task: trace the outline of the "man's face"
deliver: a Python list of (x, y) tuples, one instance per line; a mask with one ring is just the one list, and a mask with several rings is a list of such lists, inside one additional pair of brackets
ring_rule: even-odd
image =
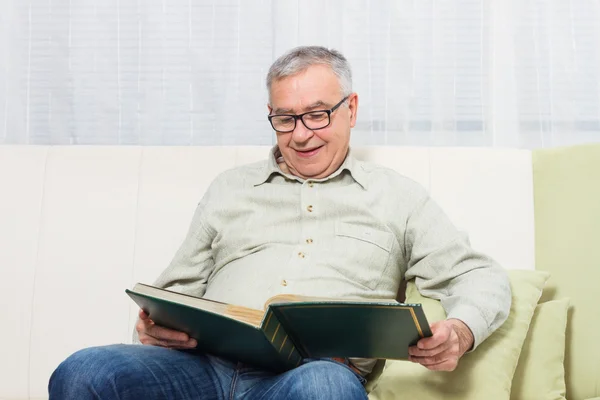
[[(297, 120), (295, 130), (285, 133), (277, 132), (277, 144), (291, 173), (305, 179), (311, 178), (315, 179), (324, 178), (336, 171), (343, 162), (348, 150), (351, 128), (355, 126), (358, 103), (358, 97), (354, 92), (346, 102), (348, 106), (342, 105), (331, 114), (331, 124), (325, 128), (316, 130), (307, 129), (301, 120)], [(338, 78), (328, 66), (320, 65), (315, 65), (298, 74), (272, 82), (270, 97), (272, 102), (268, 105), (270, 114), (300, 114), (310, 111), (330, 109), (343, 98)]]

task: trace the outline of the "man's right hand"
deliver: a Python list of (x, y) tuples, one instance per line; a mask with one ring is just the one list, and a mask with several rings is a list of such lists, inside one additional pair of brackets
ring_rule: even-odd
[(177, 349), (191, 349), (197, 347), (197, 341), (194, 339), (189, 337), (186, 333), (166, 328), (156, 325), (144, 311), (140, 309), (139, 314), (139, 318), (136, 327), (140, 342), (145, 345), (151, 345)]

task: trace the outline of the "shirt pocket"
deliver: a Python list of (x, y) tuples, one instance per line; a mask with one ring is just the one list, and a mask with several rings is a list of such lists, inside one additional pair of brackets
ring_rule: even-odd
[(373, 289), (377, 287), (382, 277), (386, 272), (394, 239), (394, 235), (390, 232), (380, 230), (362, 225), (347, 223), (338, 221), (335, 225), (335, 234), (338, 244), (337, 248), (342, 252), (338, 256), (337, 268), (348, 278), (363, 286)]

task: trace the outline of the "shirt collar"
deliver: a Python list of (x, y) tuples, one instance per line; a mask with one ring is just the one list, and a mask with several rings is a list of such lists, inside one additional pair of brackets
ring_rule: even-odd
[(319, 179), (303, 179), (293, 175), (284, 173), (280, 168), (277, 162), (277, 158), (280, 157), (280, 152), (278, 147), (276, 144), (269, 152), (268, 161), (264, 168), (261, 172), (259, 178), (255, 181), (254, 186), (258, 186), (268, 181), (272, 174), (278, 174), (292, 180), (295, 180), (301, 182), (308, 180), (316, 182), (322, 182), (327, 181), (336, 177), (344, 171), (348, 171), (352, 177), (363, 189), (367, 189), (367, 177), (361, 162), (354, 157), (352, 149), (350, 148), (344, 161), (338, 169), (328, 177)]

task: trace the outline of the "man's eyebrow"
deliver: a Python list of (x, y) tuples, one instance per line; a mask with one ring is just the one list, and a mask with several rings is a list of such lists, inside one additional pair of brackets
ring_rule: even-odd
[[(305, 107), (302, 111), (304, 112), (316, 109), (317, 108), (330, 108), (326, 103), (320, 100), (317, 101)], [(294, 110), (289, 108), (278, 108), (274, 110), (275, 115), (276, 114), (292, 114)]]

